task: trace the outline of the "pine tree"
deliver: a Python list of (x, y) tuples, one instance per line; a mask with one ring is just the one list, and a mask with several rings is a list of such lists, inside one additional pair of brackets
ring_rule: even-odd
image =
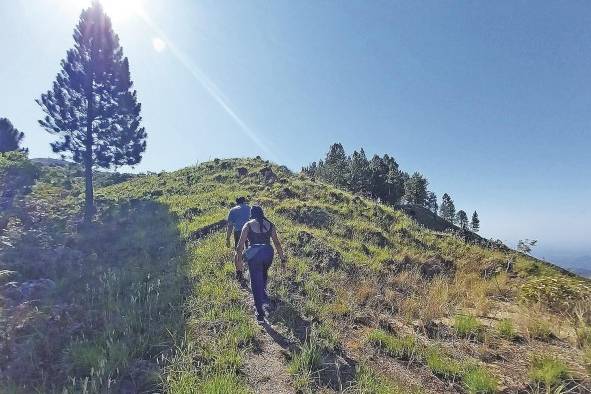
[(395, 159), (386, 154), (384, 154), (383, 161), (388, 169), (385, 181), (385, 191), (384, 200), (388, 203), (394, 205), (399, 203), (404, 194), (404, 187), (405, 181), (408, 176), (409, 175), (399, 170), (399, 166)]
[(475, 210), (472, 216), (470, 227), (471, 227), (472, 231), (477, 232), (479, 231), (480, 227), (480, 223), (478, 215), (476, 211)]
[(380, 156), (374, 155), (369, 163), (370, 181), (370, 190), (373, 197), (381, 200), (385, 200), (386, 190), (386, 180), (388, 173), (388, 166)]
[(73, 35), (75, 46), (67, 52), (66, 59), (61, 62), (61, 69), (51, 89), (37, 101), (46, 114), (45, 118), (38, 122), (50, 133), (57, 135), (59, 139), (51, 145), (54, 152), (61, 153), (63, 157), (70, 156), (75, 162), (83, 164), (85, 171), (85, 220), (90, 222), (94, 213), (93, 182), (93, 167), (109, 168), (113, 166), (132, 165), (139, 163), (146, 148), (146, 131), (140, 124), (142, 119), (140, 115), (141, 105), (138, 101), (130, 76), (128, 59), (124, 57), (118, 36), (113, 32), (110, 18), (105, 14), (99, 2), (95, 1), (89, 8), (83, 11)]
[(468, 217), (465, 211), (461, 210), (457, 212), (457, 218), (456, 220), (459, 227), (465, 230), (468, 224)]
[(434, 192), (429, 191), (427, 195), (426, 206), (429, 210), (436, 214), (437, 214), (438, 210), (438, 206), (437, 197)]
[(422, 206), (426, 206), (426, 203), (428, 195), (428, 183), (427, 179), (417, 172), (412, 174), (404, 184), (405, 192), (404, 197), (407, 203), (412, 204), (416, 204)]
[(29, 150), (22, 148), (20, 148), (20, 144), (24, 138), (24, 134), (15, 128), (8, 118), (0, 118), (0, 153), (3, 153), (13, 151), (20, 151), (25, 153)]
[(363, 149), (361, 148), (360, 152), (354, 151), (351, 158), (350, 165), (350, 177), (349, 184), (351, 192), (360, 193), (366, 193), (370, 192), (370, 184), (371, 178), (370, 164)]
[(340, 143), (334, 143), (330, 148), (326, 156), (321, 176), (327, 181), (337, 186), (337, 187), (348, 188), (350, 176), (349, 169), (350, 165), (349, 164), (350, 159), (347, 156), (343, 147)]
[(454, 223), (456, 219), (456, 215), (455, 206), (450, 196), (446, 193), (442, 196), (442, 200), (440, 208), (440, 216), (445, 219), (452, 223)]

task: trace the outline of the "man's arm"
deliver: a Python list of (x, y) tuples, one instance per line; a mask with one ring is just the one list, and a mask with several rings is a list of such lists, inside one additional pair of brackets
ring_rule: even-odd
[(233, 225), (229, 220), (227, 224), (226, 239), (226, 243), (227, 247), (231, 247), (230, 239), (233, 232)]

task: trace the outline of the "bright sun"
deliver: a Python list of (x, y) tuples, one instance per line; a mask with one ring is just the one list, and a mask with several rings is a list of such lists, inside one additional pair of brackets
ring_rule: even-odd
[[(124, 21), (135, 15), (141, 15), (144, 11), (143, 4), (143, 0), (99, 0), (108, 16), (109, 15), (113, 21)], [(84, 8), (90, 5), (92, 1), (90, 0), (60, 0), (61, 4), (70, 8), (75, 8), (76, 10)]]
[(104, 7), (105, 11), (112, 19), (117, 20), (123, 20), (135, 15), (139, 14), (143, 11), (143, 7), (142, 0), (100, 0)]

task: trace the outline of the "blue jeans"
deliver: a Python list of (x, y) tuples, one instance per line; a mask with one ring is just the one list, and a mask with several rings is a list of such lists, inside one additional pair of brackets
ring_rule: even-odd
[(264, 315), (263, 305), (270, 302), (266, 290), (268, 279), (268, 271), (272, 263), (274, 251), (271, 245), (256, 246), (260, 249), (257, 254), (252, 259), (248, 261), (248, 265), (250, 274), (251, 285), (257, 316), (262, 318)]

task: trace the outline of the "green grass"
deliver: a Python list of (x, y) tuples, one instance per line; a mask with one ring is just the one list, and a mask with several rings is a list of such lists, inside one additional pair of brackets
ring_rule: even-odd
[(356, 369), (355, 381), (352, 387), (352, 392), (358, 394), (397, 394), (420, 393), (420, 390), (414, 387), (408, 387), (408, 386), (394, 381), (376, 372), (367, 365), (358, 365)]
[(472, 315), (467, 315), (459, 314), (454, 317), (453, 327), (457, 335), (461, 337), (468, 338), (477, 338), (481, 336), (482, 330), (482, 326), (480, 322)]
[(533, 382), (543, 384), (545, 388), (550, 389), (557, 386), (565, 380), (569, 376), (569, 372), (568, 368), (564, 362), (554, 357), (545, 355), (543, 356), (534, 356), (531, 362), (529, 375)]
[[(414, 319), (429, 316), (447, 317), (454, 311), (472, 307), (464, 305), (483, 283), (479, 273), (483, 261), (514, 259), (512, 252), (467, 243), (458, 235), (433, 233), (395, 209), (306, 178), (259, 159), (216, 160), (170, 173), (141, 175), (122, 183), (96, 188), (101, 214), (105, 215), (103, 232), (81, 240), (92, 247), (83, 250), (86, 271), (80, 276), (63, 269), (46, 276), (58, 278), (58, 296), (76, 300), (86, 311), (85, 321), (92, 327), (80, 338), (71, 338), (50, 351), (60, 355), (57, 369), (43, 371), (44, 376), (56, 377), (54, 387), (64, 387), (79, 393), (85, 378), (88, 392), (102, 392), (110, 372), (116, 378), (125, 374), (128, 363), (135, 359), (158, 360), (163, 386), (150, 389), (176, 393), (248, 391), (241, 374), (258, 329), (244, 301), (245, 295), (234, 282), (230, 253), (220, 233), (182, 246), (188, 235), (223, 218), (235, 197), (244, 194), (265, 207), (266, 213), (276, 224), (290, 257), (287, 274), (272, 274), (271, 291), (290, 307), (276, 315), (292, 334), (300, 319), (319, 322), (289, 365), (295, 388), (311, 389), (322, 353), (341, 351), (348, 330), (360, 318), (367, 320), (382, 313), (398, 313), (404, 300), (427, 300), (432, 282), (425, 280), (397, 282), (396, 295), (384, 302), (377, 296), (386, 280), (395, 279), (391, 271), (392, 262), (407, 260), (417, 265), (434, 256), (454, 262), (458, 277), (471, 279), (462, 284), (446, 277), (445, 307), (428, 313), (429, 302), (417, 302), (410, 314)], [(44, 234), (56, 235), (50, 245), (65, 245), (70, 236), (56, 236), (70, 231), (83, 199), (80, 175), (58, 174), (59, 169), (44, 170), (30, 198), (50, 219), (43, 228)], [(487, 373), (475, 371), (441, 351), (425, 351), (412, 336), (399, 337), (377, 329), (368, 338), (372, 344), (393, 357), (424, 362), (438, 376), (462, 381), (469, 390), (487, 386)], [(31, 278), (36, 273), (26, 261), (34, 261), (44, 254), (30, 254), (30, 237), (13, 249), (21, 256), (2, 256), (4, 261), (14, 261), (20, 265), (18, 275)], [(356, 384), (372, 392), (397, 386), (382, 375), (360, 371)], [(483, 330), (474, 316), (455, 316), (454, 329), (460, 337), (477, 338)], [(515, 258), (516, 275), (524, 277), (534, 262), (523, 255)], [(268, 185), (257, 172), (270, 165), (281, 181)], [(26, 349), (42, 348), (49, 340), (42, 330)], [(539, 276), (551, 273), (552, 269), (535, 262)], [(249, 175), (240, 179), (236, 175), (237, 167), (247, 167)], [(311, 242), (299, 244), (303, 232), (314, 238)], [(363, 301), (358, 299), (359, 289), (370, 289)], [(510, 329), (498, 327), (499, 335), (509, 335)], [(329, 266), (325, 260), (338, 256), (337, 263)], [(72, 233), (76, 243), (80, 234)], [(39, 315), (47, 314), (42, 306)], [(508, 281), (507, 290), (515, 283)]]
[(462, 363), (457, 361), (446, 355), (437, 347), (430, 347), (425, 352), (425, 361), (427, 366), (433, 374), (444, 379), (451, 380), (460, 379), (463, 375), (464, 371), (464, 367)]
[(375, 346), (392, 357), (406, 359), (412, 359), (416, 352), (417, 348), (416, 338), (410, 336), (398, 337), (379, 329), (374, 329), (368, 336), (368, 340)]
[(498, 333), (500, 337), (510, 340), (514, 340), (517, 335), (515, 328), (512, 321), (510, 319), (506, 318), (499, 321), (496, 328)]
[(496, 393), (498, 385), (497, 380), (491, 373), (481, 367), (470, 368), (464, 375), (463, 378), (463, 384), (467, 392), (471, 394), (483, 394)]
[(289, 363), (288, 368), (289, 373), (292, 375), (294, 388), (299, 392), (307, 391), (310, 390), (315, 378), (315, 376), (321, 367), (322, 357), (320, 347), (315, 343), (311, 341), (307, 341), (297, 353), (292, 358)]

